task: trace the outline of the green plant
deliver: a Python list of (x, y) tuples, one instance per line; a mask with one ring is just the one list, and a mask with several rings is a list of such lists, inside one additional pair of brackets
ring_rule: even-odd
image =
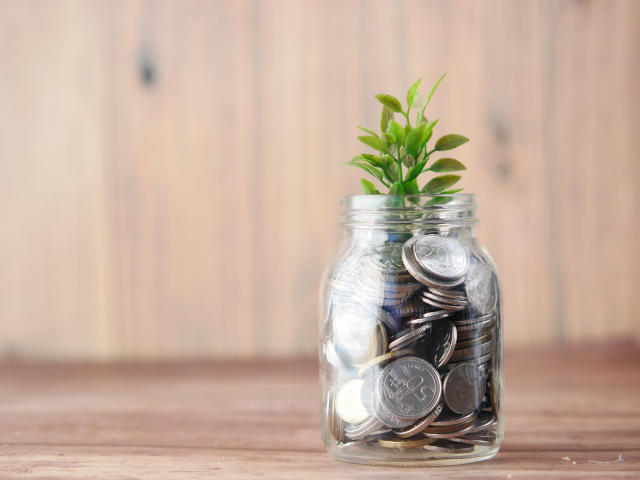
[[(369, 135), (357, 137), (361, 142), (375, 150), (377, 154), (363, 153), (345, 163), (358, 167), (376, 178), (388, 190), (387, 195), (418, 194), (450, 194), (458, 192), (463, 188), (450, 189), (461, 177), (457, 175), (448, 174), (434, 177), (420, 189), (418, 182), (420, 175), (426, 172), (438, 173), (459, 171), (467, 169), (461, 162), (452, 158), (440, 158), (428, 166), (432, 154), (453, 149), (467, 142), (469, 138), (456, 134), (450, 134), (439, 138), (430, 151), (427, 146), (438, 120), (428, 121), (425, 115), (425, 111), (436, 89), (445, 76), (444, 74), (432, 88), (426, 100), (417, 92), (422, 79), (415, 82), (408, 90), (406, 112), (399, 100), (391, 95), (379, 94), (375, 96), (383, 106), (380, 121), (380, 134), (363, 127), (358, 127)], [(361, 186), (367, 194), (382, 194), (372, 182), (361, 178)], [(415, 112), (415, 121), (412, 127), (410, 118), (412, 108)], [(404, 124), (398, 123), (394, 118), (397, 113), (402, 117)]]

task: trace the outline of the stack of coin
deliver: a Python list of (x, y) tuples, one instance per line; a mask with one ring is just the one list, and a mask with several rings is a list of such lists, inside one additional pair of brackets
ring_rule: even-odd
[(363, 442), (385, 448), (420, 448), (435, 452), (467, 453), (477, 446), (495, 443), (496, 396), (489, 378), (496, 344), (495, 339), (498, 292), (494, 272), (482, 258), (469, 254), (466, 247), (456, 238), (432, 234), (415, 236), (404, 243), (392, 242), (358, 251), (357, 256), (331, 276), (331, 341), (344, 366), (337, 376), (340, 380), (330, 408), (335, 410), (330, 417), (338, 442)]

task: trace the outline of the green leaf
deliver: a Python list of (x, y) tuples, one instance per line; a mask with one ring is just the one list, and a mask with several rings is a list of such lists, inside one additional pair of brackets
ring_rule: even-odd
[(396, 138), (396, 142), (401, 145), (404, 144), (405, 138), (405, 132), (403, 127), (398, 123), (394, 120), (389, 121), (388, 131)]
[(428, 170), (436, 172), (450, 172), (455, 171), (466, 170), (466, 167), (462, 163), (455, 159), (451, 158), (441, 158), (434, 163)]
[(418, 79), (410, 88), (407, 94), (407, 103), (408, 105), (407, 110), (408, 112), (411, 108), (414, 102), (416, 94), (422, 79)]
[(390, 109), (385, 106), (383, 106), (383, 107), (380, 120), (380, 128), (381, 132), (383, 132), (387, 131), (388, 126), (389, 122), (393, 117), (393, 113)]
[(406, 194), (419, 194), (420, 192), (418, 184), (417, 179), (415, 179), (409, 182), (404, 182), (403, 187), (405, 195)]
[(422, 138), (427, 124), (421, 123), (416, 127), (409, 132), (406, 138), (406, 142), (405, 143), (407, 152), (413, 156), (413, 157), (417, 157), (419, 152)]
[(358, 128), (371, 135), (377, 138), (379, 138), (378, 134), (375, 132), (367, 128), (360, 126), (358, 126)]
[(395, 136), (392, 134), (388, 132), (384, 132), (384, 136), (387, 142), (387, 144), (394, 144), (396, 141), (397, 140)]
[(391, 95), (383, 94), (378, 94), (374, 96), (385, 106), (393, 112), (399, 113), (403, 113), (402, 106), (399, 100)]
[(419, 162), (409, 169), (405, 177), (405, 183), (413, 180), (417, 178), (423, 171), (425, 164), (426, 166), (427, 160), (422, 160), (424, 161)]
[(378, 169), (368, 164), (355, 161), (349, 161), (344, 163), (355, 166), (359, 168), (374, 176), (383, 183), (384, 179), (382, 172)]
[(375, 187), (372, 183), (365, 179), (360, 179), (360, 182), (365, 193), (368, 194), (380, 194), (380, 193)]
[(445, 72), (438, 80), (434, 85), (431, 90), (428, 96), (423, 109), (423, 113), (431, 99), (437, 88), (446, 75), (446, 73)]
[(434, 147), (436, 151), (441, 151), (450, 150), (455, 148), (469, 141), (468, 138), (461, 135), (455, 134), (450, 134), (439, 138)]
[(404, 188), (402, 182), (395, 182), (391, 187), (389, 191), (389, 195), (402, 195), (404, 192)]
[(464, 190), (464, 188), (459, 188), (455, 189), (447, 190), (440, 193), (444, 194), (454, 194)]
[(432, 135), (433, 131), (433, 129), (437, 124), (439, 119), (437, 117), (435, 120), (426, 124), (425, 131), (423, 137), (421, 141), (421, 147), (423, 148), (430, 139)]
[(437, 194), (441, 193), (449, 188), (462, 178), (458, 175), (444, 175), (442, 176), (435, 177), (431, 180), (423, 187), (422, 192), (428, 194)]
[(386, 141), (374, 136), (359, 136), (358, 138), (361, 142), (370, 147), (381, 152), (387, 152), (387, 146)]
[(383, 163), (380, 157), (370, 154), (366, 153), (362, 153), (352, 158), (354, 159), (351, 160), (356, 161), (361, 160), (366, 162), (370, 164), (375, 167), (381, 167), (382, 163)]

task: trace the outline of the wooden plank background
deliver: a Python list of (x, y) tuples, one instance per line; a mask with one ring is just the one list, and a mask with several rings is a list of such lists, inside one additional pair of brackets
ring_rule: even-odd
[(463, 185), (479, 197), (480, 236), (501, 269), (505, 294), (506, 338), (508, 346), (640, 337), (639, 162), (640, 2), (630, 1), (270, 1), (2, 1), (0, 10), (0, 357), (117, 359), (140, 358), (303, 356), (315, 352), (316, 285), (341, 235), (338, 225), (341, 196), (358, 190), (358, 172), (341, 164), (359, 151), (356, 124), (377, 125), (378, 108), (372, 95), (383, 91), (401, 96), (418, 76), (429, 85), (445, 71), (449, 75), (429, 108), (440, 120), (438, 133), (463, 132), (473, 140), (456, 154), (469, 166)]

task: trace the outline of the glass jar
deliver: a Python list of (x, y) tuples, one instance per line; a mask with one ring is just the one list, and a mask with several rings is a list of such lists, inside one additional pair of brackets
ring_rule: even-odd
[(476, 241), (475, 197), (470, 194), (413, 196), (359, 195), (345, 197), (343, 219), (346, 234), (335, 260), (325, 273), (321, 290), (319, 347), (322, 406), (322, 436), (328, 452), (337, 459), (357, 463), (383, 465), (446, 465), (467, 463), (492, 458), (497, 452), (503, 437), (504, 421), (501, 407), (502, 357), (501, 293), (496, 268), (487, 251)]

